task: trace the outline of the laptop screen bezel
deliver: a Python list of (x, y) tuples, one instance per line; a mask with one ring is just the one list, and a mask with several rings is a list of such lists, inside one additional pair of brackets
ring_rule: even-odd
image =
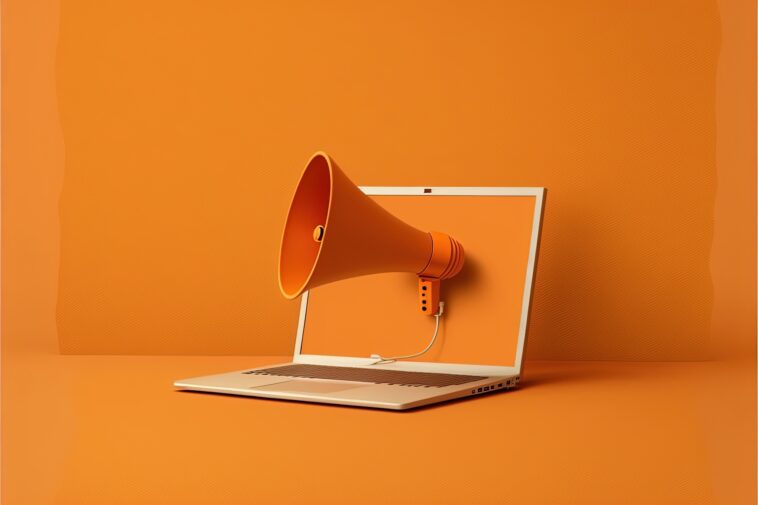
[(309, 292), (305, 291), (301, 297), (300, 311), (293, 360), (296, 363), (341, 366), (369, 366), (377, 368), (412, 371), (470, 374), (494, 376), (519, 375), (521, 371), (525, 346), (527, 339), (535, 270), (538, 252), (546, 188), (539, 187), (405, 187), (359, 186), (367, 196), (421, 196), (425, 197), (444, 196), (498, 197), (509, 196), (535, 196), (535, 204), (525, 282), (516, 353), (513, 366), (479, 365), (460, 363), (449, 363), (402, 361), (374, 365), (375, 359), (367, 357), (351, 357), (301, 353), (307, 317)]

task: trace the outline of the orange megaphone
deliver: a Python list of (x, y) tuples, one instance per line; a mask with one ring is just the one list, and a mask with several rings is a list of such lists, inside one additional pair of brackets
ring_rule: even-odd
[(463, 246), (445, 233), (420, 231), (389, 213), (359, 189), (325, 153), (317, 152), (310, 159), (304, 170), (292, 199), (282, 238), (279, 260), (279, 283), (281, 291), (286, 298), (293, 299), (309, 289), (346, 278), (385, 272), (410, 272), (419, 276), (419, 309), (426, 314), (436, 314), (438, 310), (440, 280), (452, 277), (460, 271), (464, 262)]

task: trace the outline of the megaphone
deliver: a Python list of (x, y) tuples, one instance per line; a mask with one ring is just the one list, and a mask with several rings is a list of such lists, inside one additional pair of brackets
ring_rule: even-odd
[(423, 314), (436, 315), (439, 307), (440, 281), (458, 274), (464, 263), (464, 250), (460, 243), (448, 235), (440, 232), (426, 232), (416, 229), (388, 212), (358, 188), (326, 153), (317, 152), (309, 160), (302, 174), (292, 199), (282, 237), (279, 259), (279, 284), (282, 294), (288, 299), (294, 299), (311, 288), (348, 278), (386, 272), (409, 272), (418, 276), (418, 307)]

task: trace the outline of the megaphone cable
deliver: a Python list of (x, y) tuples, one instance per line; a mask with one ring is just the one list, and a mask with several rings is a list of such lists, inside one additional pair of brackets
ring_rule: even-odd
[(378, 360), (370, 365), (391, 363), (400, 360), (414, 358), (422, 355), (429, 351), (433, 346), (437, 338), (440, 326), (440, 319), (444, 311), (444, 301), (439, 301), (439, 309), (437, 313), (433, 315), (435, 318), (435, 327), (432, 339), (426, 347), (422, 351), (412, 354), (399, 356), (387, 357), (385, 358), (378, 354), (373, 354), (369, 357)]

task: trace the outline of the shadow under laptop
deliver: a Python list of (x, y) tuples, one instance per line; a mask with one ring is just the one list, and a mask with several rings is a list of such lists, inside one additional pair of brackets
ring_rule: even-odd
[(207, 391), (185, 390), (176, 390), (177, 393), (205, 396), (215, 396), (228, 399), (227, 401), (251, 401), (263, 403), (274, 404), (306, 405), (310, 408), (349, 409), (370, 412), (374, 412), (387, 415), (410, 414), (465, 402), (473, 402), (485, 400), (489, 396), (493, 396), (503, 394), (513, 394), (517, 392), (519, 387), (511, 390), (472, 396), (466, 396), (459, 398), (403, 410), (385, 409), (366, 406), (345, 405), (333, 403), (326, 403), (302, 401), (295, 401), (281, 398), (253, 397), (247, 397), (240, 395), (231, 395), (226, 393)]

